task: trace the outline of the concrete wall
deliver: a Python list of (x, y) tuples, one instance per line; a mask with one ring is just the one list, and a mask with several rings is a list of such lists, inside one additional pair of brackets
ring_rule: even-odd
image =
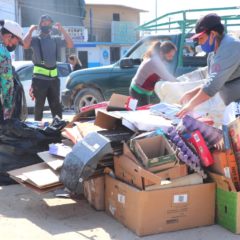
[(15, 11), (15, 0), (0, 0), (0, 17), (1, 15), (0, 19), (3, 19), (16, 20), (15, 17), (16, 16)]

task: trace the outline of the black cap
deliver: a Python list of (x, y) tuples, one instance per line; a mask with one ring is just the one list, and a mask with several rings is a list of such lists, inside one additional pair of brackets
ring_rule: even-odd
[(195, 29), (196, 34), (191, 37), (191, 39), (193, 39), (197, 38), (203, 34), (204, 33), (208, 31), (214, 30), (214, 28), (220, 25), (222, 25), (220, 16), (214, 13), (211, 13), (204, 16), (197, 21)]
[(42, 15), (40, 18), (40, 23), (43, 21), (47, 21), (48, 20), (52, 22), (53, 24), (53, 22), (52, 18), (48, 15)]

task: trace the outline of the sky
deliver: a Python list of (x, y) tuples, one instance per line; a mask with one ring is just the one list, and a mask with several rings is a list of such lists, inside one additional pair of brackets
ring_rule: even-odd
[[(157, 16), (155, 15), (160, 16), (166, 13), (175, 11), (192, 9), (199, 8), (209, 8), (228, 7), (239, 6), (240, 8), (240, 1), (238, 0), (121, 0), (120, 3), (124, 5), (149, 11), (148, 13), (142, 13), (140, 14), (141, 20), (141, 24), (142, 24), (149, 21), (154, 19)], [(115, 0), (85, 0), (86, 3), (97, 3), (102, 4), (100, 3), (111, 4), (119, 4), (119, 1)], [(240, 14), (240, 10), (239, 8), (239, 13), (237, 14)], [(157, 9), (156, 11), (156, 7), (157, 5)]]

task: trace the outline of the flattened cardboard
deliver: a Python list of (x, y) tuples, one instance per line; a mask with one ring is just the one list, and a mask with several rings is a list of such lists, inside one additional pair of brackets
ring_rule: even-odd
[(142, 191), (109, 176), (106, 176), (105, 204), (106, 212), (118, 220), (124, 225), (140, 236), (191, 228), (214, 224), (215, 210), (215, 183), (210, 183), (176, 188), (148, 191)]
[(92, 132), (96, 132), (102, 130), (103, 130), (103, 129), (95, 125), (93, 121), (90, 121), (86, 122), (76, 122), (74, 123), (77, 127), (79, 131), (82, 136), (83, 137), (84, 137), (88, 134)]
[(8, 172), (9, 175), (15, 179), (19, 179), (19, 181), (27, 183), (31, 185), (40, 189), (48, 188), (52, 186), (58, 185), (62, 184), (59, 181), (59, 174), (50, 169), (46, 163), (40, 163), (14, 170)]
[(163, 189), (177, 187), (189, 186), (191, 185), (202, 184), (203, 182), (203, 178), (198, 173), (194, 173), (186, 176), (174, 179), (173, 178), (170, 182), (169, 180), (161, 181), (161, 184), (155, 185), (150, 186), (146, 187), (146, 191), (159, 189)]
[(64, 158), (62, 157), (50, 154), (48, 151), (43, 151), (45, 152), (40, 152), (36, 154), (49, 166), (49, 167), (55, 171), (59, 170), (62, 166), (64, 161)]
[(105, 208), (105, 201), (104, 197), (105, 187), (105, 177), (104, 175), (102, 176), (98, 176), (84, 181), (84, 195), (87, 200), (88, 200), (89, 204), (99, 211), (103, 211)]
[(46, 193), (51, 192), (60, 188), (63, 188), (64, 187), (62, 183), (60, 183), (56, 185), (50, 186), (43, 189), (38, 188), (32, 185), (27, 182), (22, 181), (20, 176), (20, 178), (15, 177), (12, 175), (11, 174), (11, 178), (21, 185), (30, 189), (39, 194), (43, 194)]

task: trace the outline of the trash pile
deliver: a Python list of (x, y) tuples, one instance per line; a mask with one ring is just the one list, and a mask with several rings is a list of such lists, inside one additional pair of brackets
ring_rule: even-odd
[[(137, 108), (136, 101), (127, 96), (113, 94), (109, 102), (100, 103), (86, 108), (73, 118), (72, 122), (58, 128), (62, 137), (50, 142), (49, 134), (43, 142), (46, 145), (37, 152), (38, 158), (42, 160), (33, 165), (28, 165), (15, 169), (7, 169), (9, 176), (17, 182), (34, 190), (40, 194), (60, 188), (66, 188), (74, 194), (83, 194), (91, 205), (97, 210), (103, 210), (140, 236), (215, 224), (215, 205), (217, 223), (236, 233), (240, 233), (240, 225), (237, 220), (236, 210), (240, 207), (238, 198), (240, 187), (239, 177), (240, 161), (240, 146), (239, 137), (240, 119), (237, 119), (229, 125), (220, 129), (213, 126), (211, 119), (197, 118), (187, 115), (182, 119), (175, 118), (175, 114), (180, 108), (175, 105), (161, 103)], [(42, 137), (33, 135), (25, 144), (33, 144), (27, 148), (35, 151), (34, 142)], [(5, 138), (6, 144), (12, 142)]]

